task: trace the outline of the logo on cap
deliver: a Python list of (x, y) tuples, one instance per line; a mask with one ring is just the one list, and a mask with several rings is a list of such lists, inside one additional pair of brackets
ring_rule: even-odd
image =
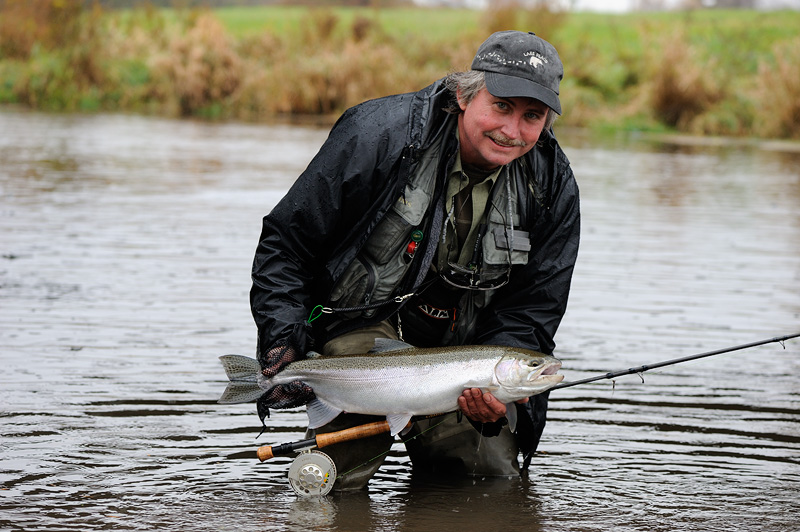
[(548, 62), (546, 58), (542, 56), (539, 52), (534, 51), (524, 52), (523, 56), (530, 57), (529, 64), (535, 68), (544, 64)]

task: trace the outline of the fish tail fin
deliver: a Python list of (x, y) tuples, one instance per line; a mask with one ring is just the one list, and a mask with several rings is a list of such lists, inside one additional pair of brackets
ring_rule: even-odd
[(260, 372), (260, 366), (257, 360), (247, 357), (239, 355), (224, 355), (219, 358), (230, 381), (222, 395), (217, 402), (221, 404), (233, 404), (251, 402), (256, 401), (265, 391), (259, 387), (257, 378)]
[(256, 382), (257, 376), (261, 370), (260, 366), (257, 360), (249, 357), (238, 355), (225, 355), (219, 357), (225, 371), (230, 381), (239, 381), (243, 380)]

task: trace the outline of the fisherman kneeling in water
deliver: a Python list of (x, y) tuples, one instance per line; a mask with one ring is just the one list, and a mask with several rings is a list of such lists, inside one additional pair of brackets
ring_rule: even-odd
[[(452, 74), (417, 92), (372, 100), (349, 109), (335, 124), (325, 144), (284, 198), (265, 219), (253, 266), (252, 309), (258, 329), (258, 359), (264, 376), (271, 377), (313, 348), (327, 356), (368, 352), (377, 338), (401, 339), (417, 348), (473, 344), (513, 346), (553, 354), (555, 333), (565, 311), (579, 240), (579, 192), (569, 164), (550, 127), (561, 110), (558, 92), (564, 69), (555, 48), (530, 32), (495, 32), (480, 46), (469, 71)], [(538, 444), (546, 419), (547, 392), (515, 405), (518, 422), (513, 434), (506, 424), (506, 405), (479, 389), (467, 389), (457, 401), (461, 412), (418, 421), (403, 435), (415, 472), (502, 476), (519, 475), (521, 450), (524, 471)], [(327, 447), (339, 473), (337, 489), (359, 489), (375, 474), (394, 439), (386, 434)], [(311, 388), (299, 381), (271, 388), (257, 403), (262, 420), (268, 409), (301, 406), (314, 397)], [(344, 413), (316, 432), (329, 432), (377, 420), (374, 416)], [(311, 309), (320, 304), (335, 311), (310, 322)]]

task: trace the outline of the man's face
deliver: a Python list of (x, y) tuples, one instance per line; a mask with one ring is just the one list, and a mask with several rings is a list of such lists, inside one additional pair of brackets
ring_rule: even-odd
[(459, 116), (458, 123), (462, 161), (484, 169), (491, 169), (510, 162), (528, 152), (536, 143), (544, 126), (549, 107), (543, 103), (532, 98), (519, 97), (511, 98), (499, 98), (492, 96), (485, 87), (475, 97), (470, 103), (466, 105), (459, 97), (459, 104), (463, 112)]

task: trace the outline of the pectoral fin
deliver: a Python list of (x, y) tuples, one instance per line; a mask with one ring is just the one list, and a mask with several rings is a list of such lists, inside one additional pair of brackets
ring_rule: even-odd
[(306, 404), (308, 419), (309, 417), (309, 428), (313, 429), (318, 428), (328, 423), (342, 413), (342, 410), (324, 402), (318, 398), (315, 399)]
[(512, 403), (506, 403), (506, 418), (508, 422), (508, 427), (513, 434), (515, 432), (518, 418), (517, 417), (517, 409), (516, 404)]

